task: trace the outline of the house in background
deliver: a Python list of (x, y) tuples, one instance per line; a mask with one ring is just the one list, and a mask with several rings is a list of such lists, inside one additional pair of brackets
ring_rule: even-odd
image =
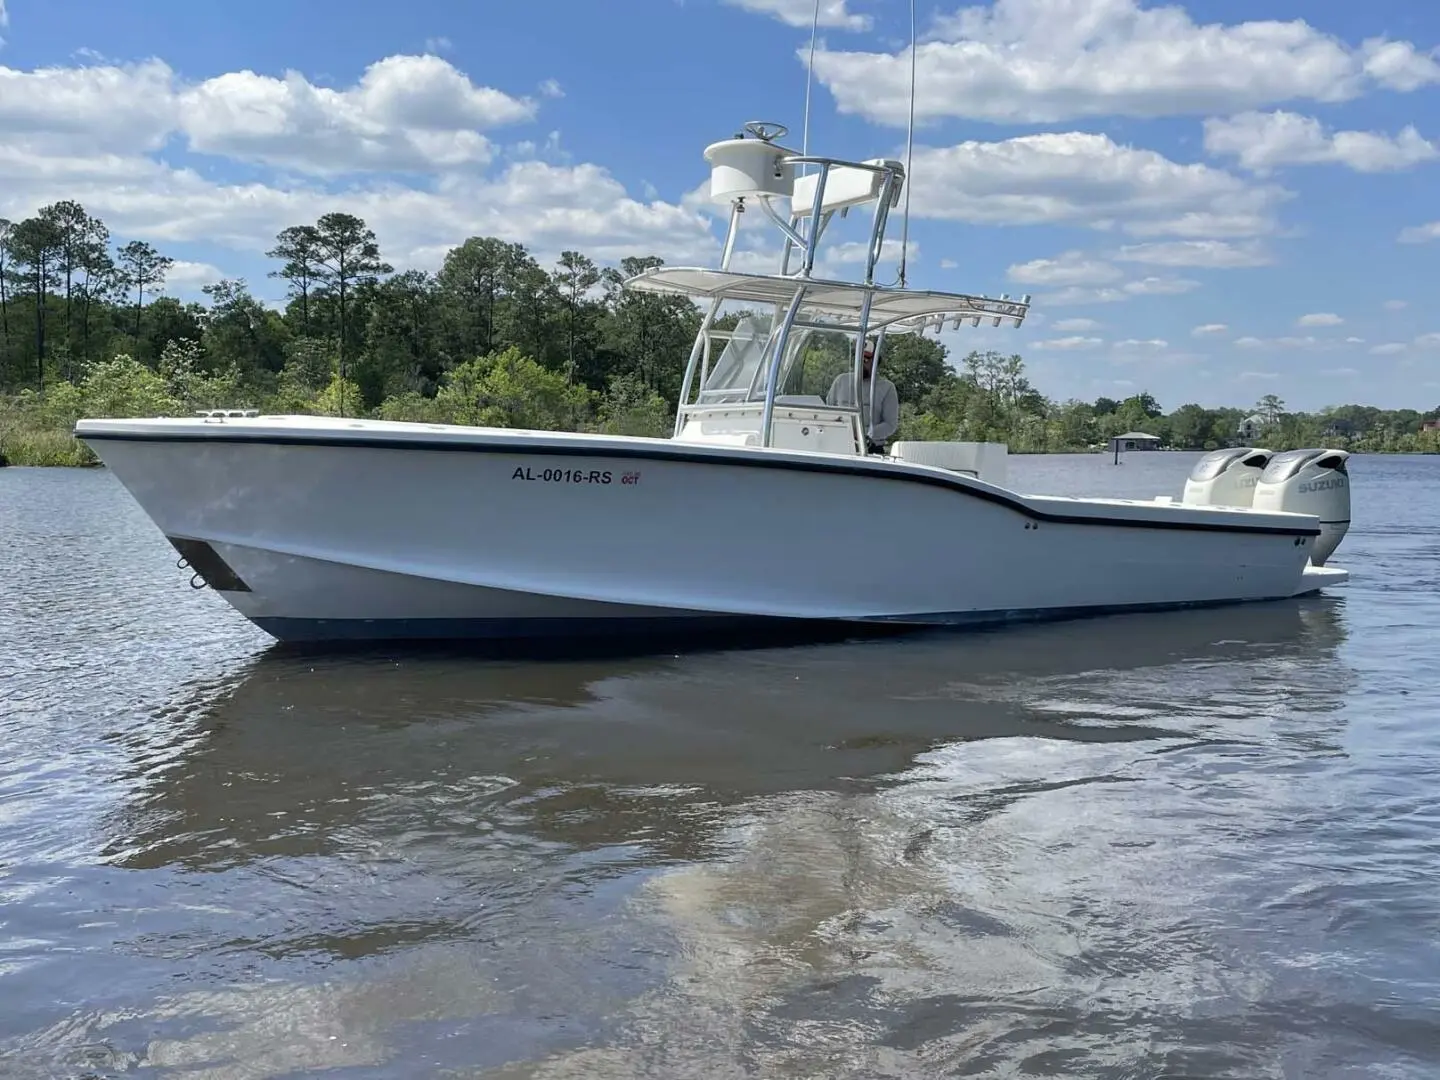
[(1113, 437), (1110, 441), (1110, 450), (1115, 453), (1123, 451), (1148, 450), (1158, 450), (1162, 440), (1157, 436), (1141, 432), (1129, 432)]
[(1358, 434), (1355, 423), (1347, 419), (1340, 418), (1331, 420), (1321, 432), (1321, 437), (1326, 440), (1349, 439)]
[(1267, 425), (1265, 419), (1257, 413), (1249, 416), (1240, 422), (1237, 428), (1237, 436), (1241, 444), (1250, 444), (1261, 435)]
[(1440, 419), (1425, 420), (1422, 425), (1422, 430), (1429, 431), (1440, 431)]

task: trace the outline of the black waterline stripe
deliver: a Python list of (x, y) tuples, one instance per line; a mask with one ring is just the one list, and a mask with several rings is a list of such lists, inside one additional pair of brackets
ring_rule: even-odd
[(385, 439), (326, 436), (247, 435), (238, 433), (162, 434), (119, 432), (75, 433), (83, 441), (98, 441), (242, 443), (259, 445), (312, 446), (500, 454), (514, 456), (553, 456), (655, 460), (697, 464), (720, 464), (744, 468), (766, 468), (878, 478), (931, 485), (1001, 505), (1036, 521), (1106, 527), (1318, 537), (1320, 529), (1233, 523), (1199, 523), (1159, 520), (1098, 518), (1038, 510), (1016, 499), (942, 476), (896, 472), (882, 463), (863, 466), (849, 463), (733, 456), (720, 452), (702, 452), (630, 446), (610, 448), (554, 445), (510, 446), (500, 443), (482, 443), (416, 439)]

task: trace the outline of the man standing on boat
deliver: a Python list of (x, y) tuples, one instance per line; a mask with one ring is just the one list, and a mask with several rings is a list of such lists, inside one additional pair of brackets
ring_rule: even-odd
[[(887, 442), (899, 426), (899, 411), (898, 394), (895, 385), (883, 376), (873, 377), (874, 357), (874, 346), (867, 341), (864, 347), (861, 416), (862, 426), (869, 424), (867, 440), (867, 453), (883, 453)], [(848, 371), (837, 375), (825, 398), (828, 405), (839, 407), (854, 408), (853, 373)], [(872, 397), (874, 401), (873, 418), (871, 414)]]

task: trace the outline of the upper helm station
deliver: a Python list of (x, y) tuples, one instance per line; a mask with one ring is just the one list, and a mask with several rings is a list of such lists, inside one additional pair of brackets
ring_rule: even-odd
[[(626, 280), (625, 287), (636, 291), (686, 296), (702, 304), (704, 316), (685, 370), (673, 436), (685, 441), (865, 454), (871, 422), (859, 390), (866, 342), (874, 348), (878, 372), (879, 347), (887, 334), (938, 331), (946, 321), (1021, 325), (1031, 298), (991, 297), (906, 288), (903, 252), (898, 286), (877, 285), (875, 275), (892, 209), (900, 205), (906, 179), (904, 164), (890, 159), (851, 161), (800, 153), (777, 142), (788, 133), (783, 125), (750, 121), (738, 135), (709, 145), (703, 153), (710, 167), (710, 199), (731, 206), (720, 268), (656, 266)], [(837, 217), (868, 206), (872, 208), (860, 281), (816, 276), (814, 270), (826, 230)], [(852, 356), (850, 405), (828, 405), (804, 369), (811, 335), (824, 331), (845, 335)], [(730, 269), (742, 214), (754, 205), (779, 233), (783, 245), (775, 273), (742, 273)], [(733, 302), (746, 309), (732, 330), (714, 326), (722, 304)]]

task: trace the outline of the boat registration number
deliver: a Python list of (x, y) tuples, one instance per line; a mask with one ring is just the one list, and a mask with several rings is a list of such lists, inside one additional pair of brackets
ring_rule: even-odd
[(639, 483), (640, 475), (639, 471), (617, 474), (610, 470), (545, 467), (517, 466), (512, 474), (512, 480), (557, 484), (589, 484), (608, 485), (615, 483), (626, 486), (633, 486)]

